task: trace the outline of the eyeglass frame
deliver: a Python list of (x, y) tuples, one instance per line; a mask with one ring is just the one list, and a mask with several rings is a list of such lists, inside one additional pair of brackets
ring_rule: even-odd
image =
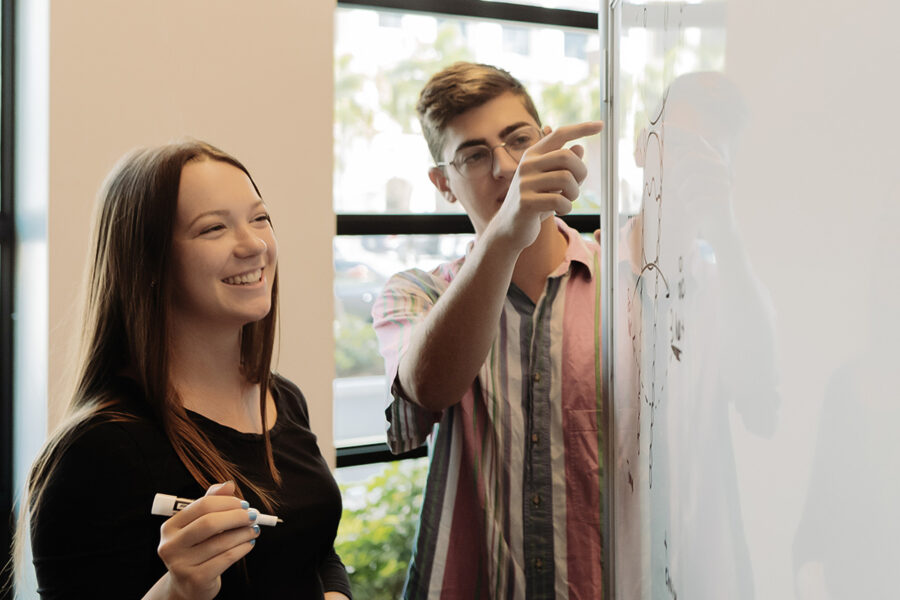
[[(492, 147), (485, 143), (474, 144), (466, 148), (476, 148), (481, 147), (487, 149), (491, 160), (490, 166), (484, 174), (489, 173), (493, 170), (495, 158), (495, 152), (497, 148), (503, 148), (510, 157), (518, 164), (521, 159), (521, 155), (517, 159), (512, 153), (508, 147), (509, 139), (517, 132), (524, 129), (534, 129), (538, 134), (536, 140), (528, 146), (522, 149), (520, 153), (523, 153), (533, 146), (544, 137), (545, 134), (541, 128), (534, 125), (525, 124), (509, 132), (505, 137), (506, 141)], [(455, 154), (453, 160), (437, 162), (435, 166), (441, 168), (452, 165), (461, 176), (467, 179), (473, 177), (470, 175), (466, 175), (458, 164), (458, 157), (455, 155), (461, 151), (458, 149)], [(476, 176), (484, 176), (482, 174)]]

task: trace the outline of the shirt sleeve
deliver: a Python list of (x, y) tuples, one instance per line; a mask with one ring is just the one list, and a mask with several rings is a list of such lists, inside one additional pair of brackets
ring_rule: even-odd
[(332, 547), (331, 554), (323, 560), (319, 568), (319, 575), (325, 592), (339, 592), (352, 599), (351, 587), (346, 569), (340, 558)]
[(395, 274), (388, 282), (373, 306), (373, 325), (377, 335), (380, 351), (384, 359), (387, 380), (390, 384), (390, 401), (385, 411), (387, 422), (387, 442), (392, 452), (399, 453), (411, 450), (424, 444), (435, 423), (440, 420), (441, 413), (428, 410), (408, 399), (399, 385), (398, 374), (399, 363), (408, 349), (414, 328), (422, 322), (436, 302), (448, 282), (433, 274), (416, 269)]
[(31, 522), (31, 541), (39, 594), (43, 600), (69, 598), (140, 598), (166, 570), (156, 553), (159, 523), (151, 523), (152, 482), (146, 472), (144, 457), (122, 423), (102, 423), (81, 434), (66, 448), (45, 488), (40, 505)]

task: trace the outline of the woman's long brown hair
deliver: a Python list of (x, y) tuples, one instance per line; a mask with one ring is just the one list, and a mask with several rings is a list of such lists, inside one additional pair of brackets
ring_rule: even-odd
[[(95, 220), (86, 291), (81, 345), (74, 389), (62, 422), (45, 443), (30, 471), (20, 512), (13, 559), (18, 578), (22, 570), (21, 557), (29, 522), (33, 528), (39, 517), (42, 494), (64, 452), (85, 428), (104, 420), (125, 420), (132, 418), (116, 409), (119, 400), (111, 388), (115, 376), (127, 372), (136, 382), (182, 463), (201, 487), (228, 480), (256, 494), (268, 511), (275, 509), (272, 491), (246, 477), (224, 457), (189, 417), (169, 380), (169, 312), (172, 235), (182, 166), (193, 160), (218, 160), (232, 165), (245, 172), (259, 195), (258, 188), (246, 168), (237, 159), (208, 144), (195, 140), (135, 151), (122, 159), (109, 175), (101, 192)], [(244, 376), (260, 388), (260, 411), (268, 468), (275, 487), (282, 481), (275, 466), (266, 421), (266, 393), (269, 386), (276, 324), (278, 283), (277, 270), (272, 285), (271, 310), (263, 320), (245, 325), (241, 333), (241, 363)]]

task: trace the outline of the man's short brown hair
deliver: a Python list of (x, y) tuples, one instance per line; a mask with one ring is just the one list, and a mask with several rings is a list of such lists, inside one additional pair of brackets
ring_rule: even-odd
[(523, 85), (507, 71), (490, 65), (466, 62), (457, 62), (432, 76), (421, 92), (416, 108), (425, 138), (435, 162), (441, 162), (443, 145), (445, 140), (445, 128), (452, 119), (501, 95), (510, 92), (520, 97), (526, 109), (540, 127), (541, 123), (533, 102)]

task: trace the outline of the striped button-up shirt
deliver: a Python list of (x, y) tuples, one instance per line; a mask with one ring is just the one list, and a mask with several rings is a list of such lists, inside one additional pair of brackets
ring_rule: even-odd
[(430, 466), (421, 515), (404, 597), (470, 600), (477, 598), (598, 600), (601, 596), (601, 506), (602, 462), (600, 454), (600, 293), (599, 248), (557, 219), (557, 226), (569, 241), (565, 259), (551, 275), (537, 304), (513, 284), (509, 288), (491, 348), (474, 382), (460, 402), (440, 412), (429, 411), (403, 397), (397, 382), (398, 364), (409, 346), (411, 335), (462, 267), (464, 257), (427, 272), (413, 269), (394, 275), (373, 307), (374, 324), (392, 387), (392, 401), (386, 410), (388, 443), (395, 453), (421, 446), (433, 434)]

